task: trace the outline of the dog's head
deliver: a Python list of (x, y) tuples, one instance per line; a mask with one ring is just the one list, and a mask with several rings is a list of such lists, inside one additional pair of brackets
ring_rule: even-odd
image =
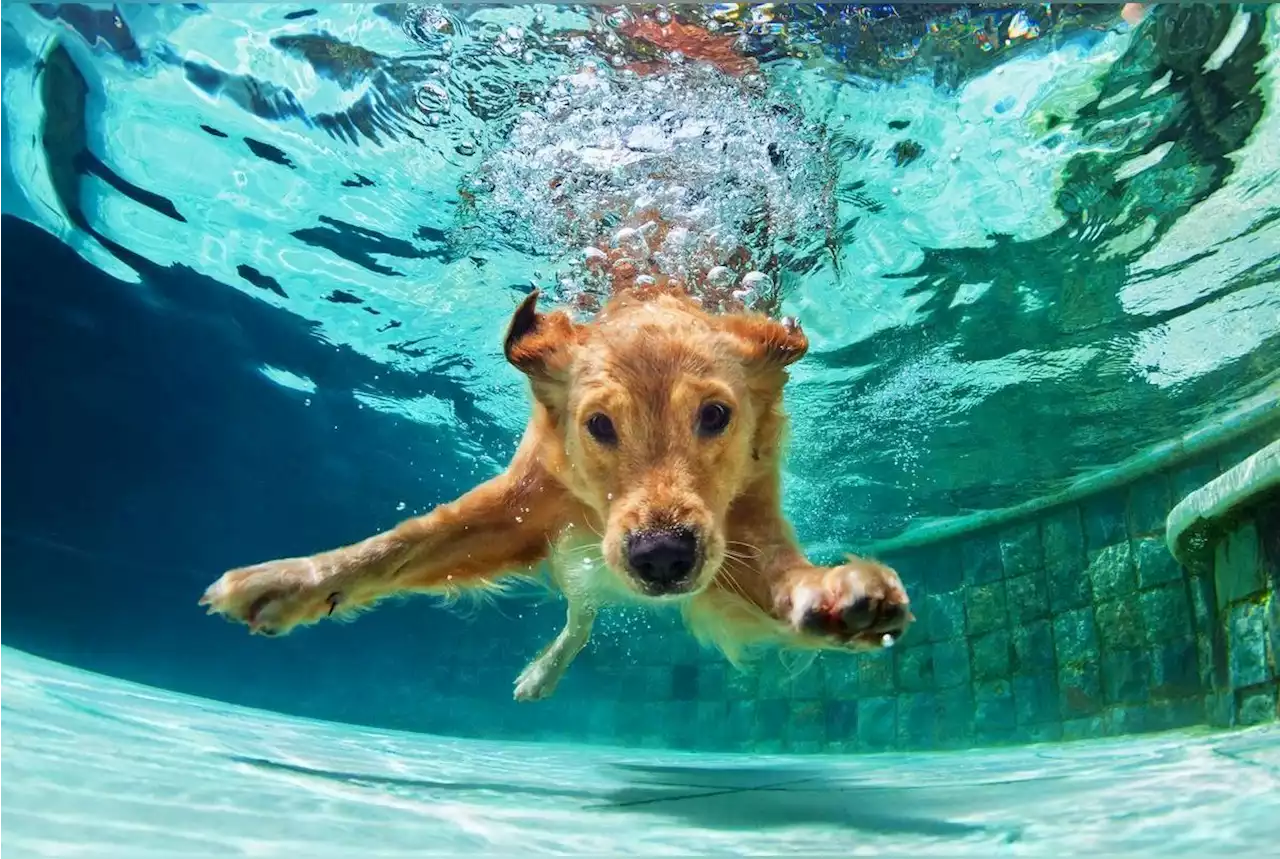
[(505, 342), (507, 360), (527, 375), (556, 442), (559, 476), (575, 495), (596, 512), (604, 526), (602, 546), (606, 563), (633, 591), (651, 598), (675, 597), (700, 592), (714, 578), (726, 556), (725, 522), (732, 503), (756, 481), (776, 481), (778, 450), (785, 424), (780, 402), (787, 366), (804, 355), (809, 343), (797, 323), (744, 314), (711, 316), (683, 297), (672, 294), (616, 297), (590, 324), (575, 324), (565, 312), (537, 313), (535, 292), (516, 311)]

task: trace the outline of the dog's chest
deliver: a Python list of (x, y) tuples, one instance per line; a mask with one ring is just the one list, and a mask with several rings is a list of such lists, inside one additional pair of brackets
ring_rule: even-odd
[(597, 606), (633, 601), (635, 594), (621, 582), (605, 563), (599, 538), (592, 533), (571, 533), (562, 537), (554, 544), (550, 559), (552, 572), (558, 586), (567, 598), (586, 604)]

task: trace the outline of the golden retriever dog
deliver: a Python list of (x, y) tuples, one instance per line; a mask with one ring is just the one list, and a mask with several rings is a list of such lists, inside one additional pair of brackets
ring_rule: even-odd
[(516, 310), (505, 339), (505, 356), (529, 379), (533, 409), (523, 438), (506, 471), (455, 500), (358, 543), (306, 557), (272, 561), (227, 572), (205, 591), (200, 604), (263, 635), (282, 635), (301, 625), (353, 613), (389, 596), (414, 592), (451, 594), (542, 571), (568, 602), (565, 627), (516, 679), (515, 698), (529, 701), (549, 696), (589, 637), (598, 609), (622, 602), (677, 605), (690, 632), (737, 664), (746, 647), (762, 645), (809, 649), (866, 650), (887, 646), (912, 623), (907, 596), (895, 571), (877, 562), (852, 557), (832, 568), (808, 562), (781, 508), (780, 468), (786, 424), (782, 401), (788, 366), (804, 355), (809, 343), (798, 322), (745, 312), (712, 315), (680, 291), (651, 285), (617, 291), (590, 323), (576, 323), (565, 310), (540, 314), (535, 291)]

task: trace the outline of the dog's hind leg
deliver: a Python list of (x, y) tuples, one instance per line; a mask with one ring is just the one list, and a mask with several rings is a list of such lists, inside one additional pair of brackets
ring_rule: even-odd
[(407, 592), (446, 592), (488, 584), (503, 576), (531, 571), (548, 553), (548, 543), (566, 522), (565, 490), (535, 468), (513, 469), (423, 516), (408, 520), (395, 528), (352, 545), (308, 557), (277, 560), (227, 572), (207, 589), (200, 602), (212, 612), (249, 625), (251, 632), (275, 636), (331, 616), (347, 615), (393, 594)]
[(514, 698), (519, 701), (529, 701), (543, 699), (551, 696), (560, 680), (589, 639), (595, 616), (595, 610), (581, 603), (569, 600), (565, 625), (554, 641), (543, 650), (521, 673), (515, 683)]

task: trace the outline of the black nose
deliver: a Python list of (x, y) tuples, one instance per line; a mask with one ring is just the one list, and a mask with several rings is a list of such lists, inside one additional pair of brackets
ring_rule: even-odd
[(627, 558), (630, 568), (640, 580), (657, 588), (669, 589), (674, 585), (688, 580), (695, 568), (698, 548), (695, 534), (689, 529), (664, 530), (633, 531), (627, 544)]

